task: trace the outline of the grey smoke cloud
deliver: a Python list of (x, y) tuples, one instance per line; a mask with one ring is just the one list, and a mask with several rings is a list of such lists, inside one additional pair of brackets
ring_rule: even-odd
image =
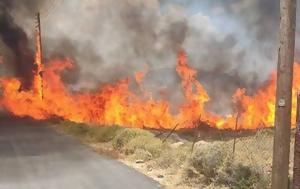
[(2, 44), (1, 45), (7, 47), (2, 49), (3, 51), (8, 50), (10, 51), (10, 55), (13, 55), (13, 60), (11, 62), (15, 71), (16, 76), (21, 79), (22, 83), (21, 89), (22, 88), (26, 89), (30, 87), (32, 79), (32, 75), (31, 73), (33, 69), (33, 54), (29, 48), (28, 43), (28, 39), (26, 33), (19, 26), (15, 24), (13, 18), (10, 13), (11, 10), (15, 2), (11, 1), (4, 0), (0, 2), (0, 36), (2, 40)]
[[(175, 70), (176, 62), (176, 51), (182, 46), (188, 53), (190, 65), (198, 70), (198, 78), (205, 86), (212, 98), (212, 103), (207, 106), (218, 113), (230, 112), (232, 93), (239, 87), (246, 88), (249, 94), (253, 93), (257, 88), (265, 82), (272, 70), (276, 67), (277, 31), (279, 23), (279, 1), (267, 0), (218, 0), (214, 1), (206, 0), (200, 2), (196, 0), (181, 1), (177, 0), (100, 0), (74, 0), (70, 1), (56, 0), (26, 0), (13, 4), (11, 13), (17, 24), (23, 28), (29, 36), (32, 36), (34, 12), (41, 9), (44, 50), (47, 57), (57, 56), (74, 58), (77, 68), (71, 72), (64, 74), (65, 81), (70, 84), (72, 89), (95, 88), (101, 83), (116, 81), (125, 77), (132, 77), (136, 71), (144, 71), (148, 73), (143, 83), (143, 89), (152, 91), (154, 98), (161, 98), (170, 100), (175, 107), (183, 101), (180, 82)], [(190, 14), (190, 6), (197, 4), (204, 10), (194, 14)], [(220, 20), (217, 24), (215, 20)]]

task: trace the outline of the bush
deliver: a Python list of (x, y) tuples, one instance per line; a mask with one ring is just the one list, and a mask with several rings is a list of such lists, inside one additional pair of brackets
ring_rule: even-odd
[(182, 146), (174, 149), (172, 148), (164, 148), (160, 156), (157, 160), (157, 165), (161, 168), (168, 169), (166, 168), (174, 167), (178, 169), (178, 166), (180, 166), (184, 163), (191, 151), (191, 148), (187, 146)]
[(140, 129), (134, 128), (127, 128), (119, 132), (116, 136), (112, 141), (112, 146), (113, 144), (114, 149), (120, 150), (121, 149), (127, 144), (134, 138), (138, 136), (145, 136), (154, 137), (154, 135), (148, 131)]
[(202, 145), (197, 148), (195, 152), (192, 156), (190, 162), (192, 167), (198, 172), (204, 175), (208, 178), (211, 179), (215, 177), (217, 173), (219, 168), (225, 164), (228, 157), (229, 157), (228, 150), (226, 147), (221, 144), (217, 143), (207, 143), (203, 145)]
[(64, 121), (60, 123), (60, 128), (65, 132), (75, 136), (89, 140), (93, 142), (108, 142), (112, 140), (116, 137), (116, 135), (123, 129), (117, 126), (107, 126), (89, 125), (81, 123), (77, 123), (69, 121)]
[(76, 123), (69, 121), (64, 121), (59, 125), (62, 125), (64, 130), (69, 133), (78, 137), (82, 137), (86, 136), (89, 131), (89, 129), (87, 125), (80, 123)]
[(153, 137), (155, 136), (151, 134), (147, 134), (145, 135), (137, 136), (133, 138), (126, 144), (124, 148), (126, 154), (132, 154), (136, 152), (136, 150), (144, 150), (148, 152), (155, 158), (159, 157), (163, 150), (164, 150), (164, 146), (165, 146), (160, 139)]
[(257, 169), (251, 168), (251, 167), (240, 164), (231, 164), (231, 165), (225, 168), (225, 170), (220, 170), (218, 175), (217, 182), (222, 184), (226, 184), (230, 186), (230, 188), (235, 189), (250, 189), (248, 188), (259, 189), (268, 188), (268, 182), (264, 174)]
[(134, 160), (141, 160), (145, 162), (151, 160), (153, 157), (151, 153), (145, 150), (141, 149), (136, 149), (133, 155), (132, 153), (130, 157), (131, 158)]
[(266, 177), (260, 169), (247, 166), (240, 163), (239, 164), (232, 162), (232, 158), (228, 152), (230, 152), (229, 148), (223, 143), (218, 142), (212, 143), (208, 143), (202, 142), (195, 150), (192, 156), (188, 161), (184, 171), (185, 175), (184, 176), (186, 180), (193, 179), (193, 183), (204, 183), (208, 185), (228, 187), (234, 189), (259, 189), (268, 188), (268, 182)]
[(89, 136), (96, 142), (108, 142), (114, 139), (121, 130), (121, 128), (117, 126), (105, 127), (101, 127), (98, 126), (94, 127), (90, 127), (88, 133)]

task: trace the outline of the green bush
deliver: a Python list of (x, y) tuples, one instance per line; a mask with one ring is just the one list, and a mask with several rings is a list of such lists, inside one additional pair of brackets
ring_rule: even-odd
[(184, 163), (191, 151), (189, 146), (184, 146), (173, 149), (174, 148), (167, 148), (165, 147), (160, 156), (157, 160), (157, 165), (161, 168), (166, 169), (172, 167), (178, 168), (178, 166), (180, 166)]
[(94, 127), (90, 127), (88, 133), (89, 137), (96, 142), (108, 142), (114, 139), (121, 130), (121, 128), (117, 126), (102, 127), (96, 126)]
[(198, 172), (201, 174), (205, 175), (207, 178), (211, 179), (215, 177), (217, 173), (219, 168), (224, 164), (228, 157), (228, 151), (223, 145), (216, 143), (208, 143), (206, 144), (198, 147), (192, 156), (190, 162), (191, 166)]
[(218, 183), (225, 184), (225, 183), (231, 187), (229, 188), (236, 189), (259, 189), (268, 188), (268, 182), (266, 179), (264, 174), (257, 169), (252, 168), (248, 166), (240, 164), (231, 164), (231, 165), (225, 168), (225, 170), (220, 170), (218, 176), (218, 178), (216, 179)]
[(81, 123), (77, 123), (69, 121), (62, 121), (60, 124), (60, 128), (65, 132), (75, 136), (89, 140), (95, 142), (108, 142), (112, 140), (116, 137), (116, 136), (122, 129), (121, 127), (115, 126), (106, 126), (108, 127), (103, 126), (93, 125), (89, 125)]
[(127, 144), (134, 138), (138, 136), (145, 136), (154, 137), (154, 135), (148, 131), (140, 129), (134, 128), (126, 128), (119, 132), (116, 136), (112, 141), (112, 144), (114, 148), (119, 150), (121, 149)]
[(59, 125), (62, 125), (64, 131), (65, 131), (71, 134), (79, 137), (83, 137), (86, 136), (89, 131), (89, 127), (85, 124), (81, 123), (77, 123), (69, 121), (64, 121)]
[(136, 149), (133, 155), (132, 153), (130, 156), (131, 160), (139, 160), (148, 161), (152, 159), (153, 157), (151, 153), (145, 150), (141, 149)]
[(131, 139), (124, 147), (125, 151), (127, 154), (131, 154), (135, 153), (138, 149), (147, 151), (148, 152), (155, 158), (159, 157), (163, 150), (165, 145), (164, 145), (160, 139), (153, 137), (155, 136), (151, 134), (147, 134), (145, 135), (137, 136)]
[(193, 182), (205, 183), (205, 184), (209, 185), (213, 184), (214, 185), (226, 186), (232, 189), (259, 189), (268, 188), (268, 182), (266, 177), (260, 169), (256, 168), (252, 168), (243, 164), (239, 163), (232, 162), (233, 160), (229, 153), (230, 151), (228, 147), (222, 143), (205, 143), (205, 142), (198, 146), (195, 150), (191, 158), (187, 161), (187, 165), (184, 171), (185, 175), (184, 176), (186, 180), (193, 179)]

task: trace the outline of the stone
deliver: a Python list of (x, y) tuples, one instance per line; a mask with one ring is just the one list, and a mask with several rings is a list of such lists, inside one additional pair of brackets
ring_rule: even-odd
[(164, 178), (165, 177), (161, 174), (160, 174), (156, 177), (160, 178)]
[(136, 160), (136, 164), (140, 164), (145, 163), (144, 160)]

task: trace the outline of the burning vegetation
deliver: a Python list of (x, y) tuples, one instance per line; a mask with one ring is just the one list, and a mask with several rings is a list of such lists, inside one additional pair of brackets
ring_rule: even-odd
[[(43, 76), (43, 85), (37, 87), (41, 82), (33, 82), (33, 86), (28, 90), (20, 90), (23, 82), (17, 78), (1, 78), (1, 85), (3, 92), (1, 99), (1, 103), (2, 107), (17, 116), (28, 116), (38, 119), (48, 119), (52, 117), (58, 117), (76, 122), (83, 122), (104, 125), (119, 125), (128, 127), (172, 129), (176, 125), (180, 128), (194, 128), (199, 120), (219, 129), (232, 129), (235, 127), (236, 117), (239, 113), (238, 124), (238, 129), (254, 129), (273, 126), (274, 117), (275, 86), (276, 74), (274, 72), (268, 82), (263, 86), (252, 96), (247, 96), (244, 89), (238, 89), (233, 97), (233, 101), (237, 104), (237, 111), (225, 117), (220, 116), (206, 110), (205, 105), (210, 99), (202, 84), (196, 79), (197, 71), (188, 66), (188, 58), (184, 50), (180, 50), (177, 56), (177, 65), (176, 70), (181, 82), (182, 89), (186, 100), (185, 103), (179, 106), (176, 114), (170, 113), (170, 102), (163, 100), (153, 100), (148, 94), (152, 94), (148, 91), (144, 91), (144, 95), (137, 95), (129, 89), (129, 79), (124, 79), (112, 84), (106, 84), (100, 87), (97, 91), (91, 92), (80, 92), (76, 93), (68, 91), (64, 83), (61, 78), (60, 73), (65, 70), (71, 70), (73, 66), (71, 59), (57, 59), (51, 60), (44, 65)], [(300, 71), (300, 67), (296, 63), (295, 70), (294, 98), (299, 88), (296, 83), (300, 81), (299, 75)], [(135, 77), (142, 90), (142, 80), (144, 73), (138, 73)], [(42, 87), (43, 95), (43, 99), (35, 90)], [(295, 102), (293, 105), (293, 120), (295, 117)]]
[[(36, 43), (35, 54), (30, 50), (26, 34), (21, 27), (14, 23), (11, 13), (12, 6), (16, 6), (14, 1), (2, 1), (0, 5), (0, 34), (3, 42), (13, 53), (15, 59), (13, 63), (15, 67), (15, 77), (7, 76), (0, 77), (0, 85), (2, 93), (0, 99), (0, 107), (17, 116), (28, 116), (40, 120), (57, 117), (79, 123), (89, 123), (109, 126), (114, 125), (129, 127), (164, 129), (173, 129), (176, 125), (176, 129), (198, 127), (200, 123), (218, 129), (253, 129), (273, 126), (275, 107), (275, 92), (276, 72), (272, 73), (269, 79), (251, 95), (246, 94), (246, 89), (241, 88), (237, 89), (232, 98), (233, 111), (225, 115), (220, 115), (208, 109), (207, 104), (218, 99), (209, 95), (199, 77), (200, 73), (189, 65), (188, 56), (182, 44), (188, 29), (184, 19), (171, 20), (177, 16), (167, 17), (161, 21), (170, 20), (170, 27), (166, 32), (170, 30), (165, 40), (172, 48), (173, 56), (177, 56), (176, 72), (184, 99), (181, 103), (175, 104), (172, 100), (163, 98), (164, 94), (161, 94), (161, 98), (157, 98), (144, 85), (144, 80), (148, 73), (142, 69), (129, 77), (125, 77), (113, 83), (99, 84), (98, 89), (87, 91), (88, 90), (73, 92), (63, 79), (62, 73), (67, 71), (71, 72), (77, 67), (72, 58), (59, 58), (43, 59), (41, 51), (41, 34), (40, 27), (36, 27)], [(149, 27), (149, 22), (160, 16), (155, 13), (158, 3), (141, 4), (150, 14), (142, 20), (135, 20), (125, 12), (125, 18), (131, 21), (142, 22), (137, 24), (129, 22), (129, 26), (142, 24)], [(294, 99), (299, 88), (300, 78), (300, 66), (295, 64), (293, 95)], [(138, 5), (125, 3), (129, 13), (140, 10)], [(293, 101), (293, 123), (295, 118), (296, 101)], [(137, 92), (130, 87), (133, 83), (139, 88)], [(235, 41), (230, 38), (226, 38), (229, 45)], [(140, 34), (147, 31), (136, 29)], [(178, 29), (179, 33), (174, 32), (174, 28)], [(163, 54), (163, 48), (158, 54)], [(146, 43), (143, 48), (147, 47)], [(156, 36), (152, 34), (148, 36)]]

